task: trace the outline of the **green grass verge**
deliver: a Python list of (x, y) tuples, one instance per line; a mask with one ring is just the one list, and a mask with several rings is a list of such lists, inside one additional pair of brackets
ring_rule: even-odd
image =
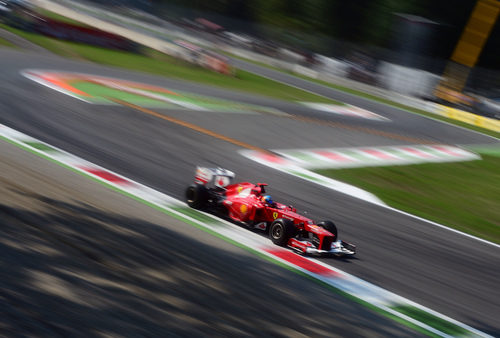
[(216, 220), (215, 219), (193, 209), (188, 207), (169, 207), (172, 209), (185, 215), (195, 219), (206, 224), (216, 224)]
[(349, 183), (373, 193), (389, 205), (396, 208), (427, 219), (432, 220), (456, 229), (500, 244), (500, 210), (498, 206), (500, 198), (500, 157), (483, 155), (483, 160), (451, 163), (432, 163), (404, 166), (359, 168), (335, 170), (331, 169), (315, 171), (320, 174)]
[(411, 306), (396, 306), (392, 308), (392, 309), (397, 311), (428, 325), (434, 328), (451, 336), (457, 337), (462, 336), (466, 337), (469, 331), (464, 329), (449, 322), (433, 315), (427, 312)]
[(500, 147), (497, 145), (475, 145), (471, 146), (466, 146), (467, 149), (473, 152), (474, 152), (486, 155), (495, 156), (500, 157)]
[(309, 101), (335, 103), (335, 101), (288, 86), (242, 70), (237, 70), (233, 77), (216, 73), (174, 58), (148, 48), (143, 48), (140, 54), (107, 49), (83, 44), (59, 40), (37, 34), (24, 31), (0, 24), (0, 26), (56, 54), (67, 57), (90, 61), (101, 64), (145, 72), (153, 74), (227, 88), (233, 90), (237, 90), (284, 100), (295, 101)]
[(0, 46), (10, 47), (14, 47), (16, 46), (7, 40), (0, 38)]

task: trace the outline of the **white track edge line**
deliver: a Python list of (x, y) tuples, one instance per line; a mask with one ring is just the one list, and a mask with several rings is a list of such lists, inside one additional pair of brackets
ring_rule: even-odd
[[(61, 162), (57, 157), (40, 150), (4, 134), (3, 137), (11, 140), (18, 144), (55, 161), (70, 167), (87, 175), (98, 179), (120, 191), (129, 194), (179, 216), (214, 232), (227, 237), (222, 231), (218, 231), (212, 226), (175, 210), (165, 205), (161, 205), (153, 201), (150, 201), (141, 196), (137, 196), (129, 192), (121, 186), (85, 171), (69, 163)], [(485, 333), (458, 321), (422, 306), (417, 303), (386, 290), (332, 266), (319, 262), (322, 265), (346, 277), (360, 282), (368, 286), (380, 289), (397, 299), (413, 306), (418, 305), (417, 307), (468, 331), (482, 336), (489, 337)], [(239, 243), (260, 253), (270, 257), (307, 274), (336, 288), (340, 287), (334, 283), (327, 281), (326, 277), (313, 273), (271, 254), (264, 250), (264, 247), (270, 246), (268, 244), (260, 248), (254, 248), (240, 240)], [(71, 158), (75, 160), (90, 164), (94, 167), (124, 178), (125, 177), (101, 167), (65, 151), (6, 126), (0, 124), (0, 126), (10, 130), (15, 134), (25, 137), (26, 140), (34, 140), (61, 152), (67, 158)], [(231, 223), (220, 219), (210, 214), (201, 212), (218, 222), (229, 226), (229, 230), (245, 231), (245, 238), (249, 240), (253, 233), (247, 234), (247, 231), (243, 230)], [(410, 317), (412, 323), (425, 329), (428, 325)], [(389, 308), (390, 312), (404, 320), (408, 316)], [(365, 299), (360, 298), (381, 309), (385, 309), (383, 304), (377, 304)], [(446, 337), (447, 335), (442, 332), (432, 328), (432, 331), (441, 336)], [(137, 185), (141, 184), (127, 178), (127, 180)], [(351, 292), (346, 292), (357, 298), (359, 298), (355, 293)], [(307, 258), (312, 261), (316, 261), (315, 259)], [(168, 195), (162, 194), (170, 198), (174, 199)]]
[[(346, 194), (355, 198), (360, 199), (385, 208), (399, 213), (419, 220), (450, 231), (489, 245), (500, 248), (500, 244), (495, 243), (473, 235), (461, 231), (436, 222), (415, 215), (392, 207), (386, 204), (375, 195), (367, 191), (365, 192), (374, 196), (374, 199), (364, 198), (339, 190), (332, 188), (325, 184), (319, 182), (311, 179), (307, 179), (302, 176), (293, 173), (296, 168), (283, 168), (273, 167), (261, 161), (256, 160), (250, 157), (246, 156), (246, 151), (240, 151), (240, 154), (249, 159), (257, 163), (261, 164), (279, 171), (281, 171), (300, 178), (332, 189), (333, 190)], [(331, 180), (348, 185), (348, 184), (341, 181), (338, 181), (316, 173), (308, 169), (300, 167), (300, 170), (312, 177), (317, 175), (321, 176), (326, 180)], [(355, 186), (351, 186), (356, 188), (364, 191), (364, 190)]]

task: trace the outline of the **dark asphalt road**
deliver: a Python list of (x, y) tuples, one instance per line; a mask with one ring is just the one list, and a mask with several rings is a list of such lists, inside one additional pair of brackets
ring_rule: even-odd
[(231, 337), (330, 337), (334, 336), (415, 337), (418, 333), (341, 296), (306, 278), (281, 267), (111, 190), (75, 173), (0, 140), (0, 286), (0, 336), (5, 337)]
[[(393, 123), (358, 120), (312, 112), (291, 104), (240, 94), (233, 94), (218, 89), (83, 63), (43, 56), (36, 57), (8, 50), (0, 50), (4, 66), (0, 71), (0, 122), (180, 199), (186, 185), (191, 181), (195, 165), (218, 165), (235, 171), (239, 180), (258, 181), (267, 180), (274, 199), (293, 204), (300, 210), (307, 210), (313, 219), (333, 219), (338, 224), (340, 237), (356, 243), (359, 249), (359, 257), (353, 260), (323, 259), (328, 263), (490, 334), (499, 335), (500, 297), (500, 249), (488, 245), (335, 192), (259, 165), (236, 154), (238, 147), (124, 107), (92, 106), (46, 88), (20, 76), (19, 69), (36, 68), (79, 71), (159, 84), (166, 87), (252, 102), (261, 101), (291, 113), (321, 117), (350, 127), (328, 127), (271, 116), (170, 111), (161, 112), (183, 119), (254, 145), (266, 148), (322, 147), (404, 144), (400, 138), (385, 137), (361, 130), (355, 131), (351, 127), (361, 127), (381, 130), (405, 137), (420, 138), (442, 143), (479, 144), (499, 142), (494, 139), (371, 102), (358, 105), (392, 119)], [(332, 98), (341, 99), (331, 92)]]

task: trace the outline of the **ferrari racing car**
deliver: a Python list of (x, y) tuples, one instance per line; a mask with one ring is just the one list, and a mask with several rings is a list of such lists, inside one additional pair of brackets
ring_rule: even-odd
[(259, 229), (269, 233), (269, 237), (276, 245), (289, 247), (302, 254), (331, 254), (337, 256), (347, 256), (354, 255), (356, 251), (355, 245), (339, 240), (337, 228), (333, 222), (329, 221), (316, 222), (298, 213), (296, 209), (290, 205), (274, 202), (270, 196), (266, 194), (266, 183), (259, 183), (255, 184), (246, 182), (231, 184), (235, 176), (233, 172), (220, 168), (211, 168), (197, 167), (194, 183), (187, 188), (185, 195), (187, 203), (190, 207), (212, 213), (254, 229)]

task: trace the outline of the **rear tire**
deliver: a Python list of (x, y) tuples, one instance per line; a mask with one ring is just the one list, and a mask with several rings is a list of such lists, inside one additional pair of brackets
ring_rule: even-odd
[(296, 233), (296, 228), (292, 221), (287, 219), (277, 219), (270, 225), (269, 235), (274, 244), (281, 246), (285, 246), (288, 242), (290, 238), (294, 237)]
[(334, 235), (334, 240), (337, 241), (338, 237), (338, 231), (336, 225), (331, 221), (323, 221), (316, 224), (319, 226), (330, 232)]
[(195, 184), (188, 187), (185, 194), (186, 202), (189, 206), (195, 209), (200, 209), (204, 208), (207, 204), (208, 200), (208, 189), (204, 186), (199, 184)]

